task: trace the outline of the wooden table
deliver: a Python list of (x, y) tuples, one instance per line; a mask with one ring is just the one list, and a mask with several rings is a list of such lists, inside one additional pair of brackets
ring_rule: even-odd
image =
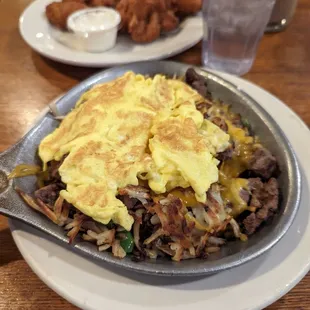
[[(42, 57), (30, 49), (20, 37), (18, 29), (18, 17), (31, 0), (0, 0), (0, 138), (0, 151), (4, 150), (13, 144), (22, 136), (38, 114), (53, 98), (69, 89), (98, 70), (95, 69), (79, 68), (57, 63)], [(259, 85), (280, 98), (296, 112), (310, 126), (310, 33), (309, 29), (310, 11), (310, 0), (300, 0), (294, 20), (287, 30), (281, 33), (265, 35), (260, 45), (255, 63), (250, 73), (244, 77)], [(6, 218), (0, 216), (0, 309), (77, 309), (48, 288), (30, 269), (21, 256), (13, 241)], [(310, 273), (293, 290), (267, 309), (310, 309)], [(200, 65), (200, 44), (173, 59), (180, 61)]]

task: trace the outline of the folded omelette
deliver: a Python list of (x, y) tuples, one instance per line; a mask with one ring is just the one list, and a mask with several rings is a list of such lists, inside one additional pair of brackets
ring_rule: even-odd
[(59, 161), (67, 154), (59, 169), (62, 182), (66, 184), (66, 189), (59, 192), (62, 197), (82, 212), (97, 221), (106, 224), (112, 221), (129, 231), (134, 221), (123, 202), (116, 198), (119, 189), (129, 185), (138, 185), (139, 179), (146, 180), (151, 190), (157, 194), (168, 192), (177, 187), (190, 187), (194, 190), (197, 201), (206, 202), (206, 192), (211, 184), (218, 181), (218, 161), (214, 158), (215, 154), (225, 150), (229, 144), (229, 135), (209, 121), (204, 119), (202, 114), (196, 108), (196, 104), (205, 101), (196, 91), (180, 80), (170, 79), (162, 75), (157, 75), (151, 78), (129, 72), (110, 82), (97, 85), (82, 95), (75, 107), (65, 118), (56, 130), (43, 139), (39, 147), (39, 154), (45, 166), (51, 160)]

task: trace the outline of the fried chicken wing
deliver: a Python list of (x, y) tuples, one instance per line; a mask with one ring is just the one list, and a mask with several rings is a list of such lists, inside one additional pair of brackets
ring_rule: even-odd
[(87, 1), (85, 0), (62, 0), (62, 3), (73, 2), (85, 4), (87, 4)]
[(140, 20), (146, 20), (146, 22), (155, 11), (159, 11), (158, 10), (157, 4), (158, 6), (158, 0), (144, 0), (143, 2), (138, 0), (137, 0), (133, 2), (133, 7), (134, 15)]
[(160, 22), (161, 26), (161, 30), (165, 32), (169, 32), (172, 31), (177, 28), (179, 24), (179, 20), (177, 16), (175, 15), (173, 11), (169, 11), (162, 13), (160, 16), (161, 21)]
[(48, 5), (45, 12), (47, 18), (51, 24), (55, 26), (64, 30), (68, 29), (67, 28), (67, 18), (74, 12), (88, 7), (85, 4), (77, 2), (72, 1), (70, 2), (54, 2)]
[(88, 3), (90, 6), (95, 7), (102, 6), (111, 7), (115, 8), (117, 4), (120, 1), (116, 0), (89, 0)]
[(179, 23), (179, 20), (174, 11), (175, 9), (175, 4), (174, 4), (176, 0), (151, 0), (153, 1), (153, 5), (155, 9), (159, 14), (160, 21), (161, 27), (161, 31), (168, 32), (173, 30), (178, 27)]
[(136, 0), (121, 0), (116, 7), (122, 18), (122, 27), (123, 31), (128, 31), (134, 41), (141, 43), (145, 43), (154, 41), (160, 36), (160, 32), (163, 31), (167, 32), (176, 28), (179, 24), (179, 20), (175, 15), (173, 9), (173, 0), (146, 0), (142, 1)]
[(116, 8), (119, 13), (121, 16), (121, 23), (120, 28), (122, 32), (127, 32), (129, 23), (133, 16), (133, 4), (135, 0), (122, 0), (117, 4)]
[(115, 8), (121, 14), (121, 31), (129, 34), (134, 41), (140, 43), (146, 43), (154, 41), (159, 37), (161, 32), (170, 32), (176, 29), (179, 25), (179, 17), (181, 17), (198, 12), (201, 8), (202, 0), (62, 0), (62, 2), (54, 2), (46, 7), (46, 15), (51, 24), (64, 30), (67, 28), (66, 23), (69, 15), (78, 10), (90, 7), (106, 6)]
[(176, 8), (177, 12), (178, 13), (184, 16), (185, 15), (193, 14), (196, 13), (201, 10), (202, 6), (202, 0), (176, 0), (175, 3)]
[(160, 35), (160, 21), (158, 12), (153, 12), (149, 19), (149, 20), (144, 19), (140, 20), (139, 21), (135, 15), (134, 15), (130, 22), (128, 26), (128, 30), (131, 35), (131, 37), (135, 42), (142, 43), (149, 43), (157, 39)]

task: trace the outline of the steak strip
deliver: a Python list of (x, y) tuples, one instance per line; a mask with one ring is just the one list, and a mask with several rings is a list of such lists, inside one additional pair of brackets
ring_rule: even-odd
[(278, 208), (279, 200), (279, 196), (278, 183), (276, 179), (272, 178), (266, 183), (262, 183), (260, 179), (256, 178), (257, 179), (249, 179), (252, 190), (252, 195), (250, 203), (250, 206), (256, 208), (256, 211), (252, 213), (243, 220), (243, 224), (247, 235), (251, 235), (257, 230), (260, 225), (274, 215)]

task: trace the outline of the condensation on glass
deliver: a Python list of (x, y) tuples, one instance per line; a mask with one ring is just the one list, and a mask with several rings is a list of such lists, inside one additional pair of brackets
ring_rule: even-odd
[(276, 32), (284, 30), (287, 25), (289, 24), (293, 17), (297, 4), (297, 0), (276, 0), (276, 2), (266, 29), (266, 32)]

